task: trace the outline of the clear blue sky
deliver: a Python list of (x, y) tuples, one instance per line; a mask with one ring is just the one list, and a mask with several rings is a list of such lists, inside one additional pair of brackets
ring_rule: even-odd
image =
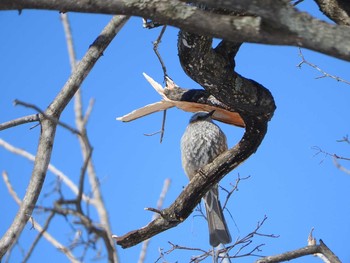
[[(350, 133), (349, 110), (350, 86), (328, 78), (318, 79), (319, 73), (305, 65), (301, 70), (295, 66), (300, 62), (297, 48), (244, 44), (237, 57), (237, 71), (246, 77), (254, 79), (269, 89), (275, 98), (277, 108), (265, 139), (256, 154), (227, 176), (220, 184), (227, 188), (236, 180), (238, 173), (242, 177), (251, 176), (249, 180), (243, 181), (228, 204), (232, 217), (226, 216), (233, 238), (242, 237), (254, 229), (257, 223), (267, 214), (268, 219), (262, 229), (261, 233), (281, 235), (278, 239), (257, 238), (255, 244), (266, 243), (260, 255), (272, 255), (305, 246), (309, 231), (313, 226), (315, 238), (321, 239), (345, 262), (350, 262), (348, 239), (350, 235), (350, 203), (349, 196), (350, 176), (338, 170), (333, 164), (331, 158), (316, 154), (312, 147), (317, 146), (329, 152), (349, 157), (349, 145), (335, 141)], [(161, 125), (162, 114), (158, 113), (130, 123), (120, 123), (114, 119), (144, 105), (161, 99), (141, 75), (145, 72), (159, 82), (162, 82), (162, 70), (152, 49), (152, 44), (161, 29), (150, 30), (142, 29), (142, 19), (135, 18), (130, 20), (106, 51), (82, 86), (85, 107), (90, 98), (95, 98), (96, 102), (88, 127), (89, 137), (94, 148), (93, 159), (100, 179), (114, 234), (120, 235), (143, 226), (150, 222), (151, 213), (144, 211), (144, 207), (154, 207), (165, 179), (170, 177), (172, 184), (165, 201), (165, 206), (170, 205), (187, 183), (187, 179), (181, 167), (179, 142), (191, 114), (174, 109), (168, 111), (164, 142), (159, 144), (159, 136), (147, 137), (142, 134), (158, 131)], [(0, 98), (0, 122), (34, 113), (29, 109), (11, 105), (15, 98), (46, 108), (67, 80), (70, 70), (63, 28), (57, 12), (24, 11), (20, 16), (17, 12), (2, 12), (0, 16), (1, 28), (0, 88), (2, 92)], [(159, 256), (158, 248), (169, 249), (168, 241), (179, 245), (209, 249), (207, 227), (203, 218), (191, 216), (182, 225), (152, 238), (146, 262), (154, 262)], [(59, 127), (52, 157), (52, 163), (77, 182), (82, 160), (77, 139), (66, 130)], [(69, 14), (78, 58), (82, 57), (89, 46), (109, 20), (109, 16), (81, 14)], [(159, 48), (168, 69), (168, 73), (178, 85), (187, 88), (198, 88), (197, 84), (184, 74), (178, 62), (176, 45), (177, 29), (169, 27)], [(6, 170), (19, 195), (23, 196), (31, 174), (32, 163), (0, 148), (0, 171)], [(12, 144), (35, 154), (40, 128), (30, 129), (32, 123), (0, 132), (0, 137)], [(349, 79), (349, 66), (346, 62), (303, 49), (305, 57), (330, 73)], [(0, 234), (4, 234), (18, 208), (5, 189), (4, 183), (0, 181), (1, 214), (0, 223)], [(34, 253), (30, 262), (67, 262), (66, 258), (43, 239)], [(64, 243), (71, 233), (63, 220), (57, 219), (49, 231)], [(118, 250), (121, 262), (136, 262), (140, 246)], [(220, 124), (228, 138), (230, 147), (236, 143), (244, 130)], [(195, 252), (175, 251), (165, 258), (170, 262), (187, 262)], [(20, 245), (27, 250), (37, 233), (28, 225), (21, 236)], [(62, 121), (74, 125), (72, 102), (62, 116)], [(54, 186), (55, 178), (48, 172), (43, 193), (49, 192)], [(314, 15), (320, 16), (314, 5), (302, 3), (300, 8), (311, 9)], [(20, 250), (16, 249), (10, 262), (19, 262), (22, 257)], [(292, 262), (321, 262), (316, 258), (309, 256)], [(48, 205), (50, 198), (44, 199), (42, 194), (39, 203)], [(238, 262), (252, 262), (256, 258), (244, 258)], [(43, 222), (43, 216), (34, 215), (38, 221)]]

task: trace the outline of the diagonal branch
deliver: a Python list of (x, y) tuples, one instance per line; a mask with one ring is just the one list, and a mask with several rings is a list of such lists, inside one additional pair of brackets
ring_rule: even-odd
[[(42, 236), (55, 247), (69, 258), (71, 262), (75, 263), (79, 263), (79, 262), (71, 252), (68, 248), (63, 245), (47, 232), (47, 228), (50, 221), (52, 219), (53, 213), (51, 213), (44, 227), (43, 227), (32, 218), (32, 221), (35, 226), (35, 228), (39, 233), (39, 234), (36, 240), (39, 240), (41, 236)], [(11, 183), (6, 172), (3, 172), (2, 175), (3, 179), (10, 194), (17, 204), (20, 206), (22, 202), (13, 188)], [(34, 246), (32, 246), (31, 250), (28, 252), (26, 258), (22, 261), (25, 262), (27, 258), (29, 258), (30, 255)]]
[[(48, 169), (51, 173), (52, 173), (60, 180), (76, 195), (78, 195), (78, 188), (72, 180), (66, 175), (52, 164), (49, 164)], [(10, 152), (16, 154), (25, 158), (33, 162), (35, 161), (35, 156), (28, 152), (22, 149), (16, 147), (7, 142), (0, 138), (0, 145)], [(82, 199), (86, 202), (87, 202), (93, 205), (95, 201), (89, 197), (83, 194)]]
[[(240, 164), (256, 151), (265, 135), (267, 127), (267, 123), (264, 121), (252, 120), (254, 121), (246, 123), (246, 131), (243, 137), (236, 146), (217, 157), (212, 163), (205, 166), (199, 173), (195, 175), (185, 189), (181, 193), (171, 206), (161, 211), (161, 217), (152, 221), (148, 225), (137, 230), (132, 231), (121, 237), (113, 236), (116, 240), (117, 244), (125, 248), (133, 246), (151, 237), (178, 225), (182, 222), (189, 216), (200, 201), (202, 197), (207, 191), (209, 189), (229, 172)], [(259, 130), (255, 128), (259, 126)]]
[(45, 118), (40, 115), (41, 128), (41, 132), (36, 156), (31, 178), (21, 205), (12, 223), (0, 241), (0, 260), (10, 247), (15, 243), (32, 213), (42, 188), (45, 179), (48, 166), (50, 161), (55, 135), (57, 125), (57, 121), (50, 120), (53, 118), (58, 119), (65, 108), (76, 92), (85, 78), (119, 30), (125, 23), (129, 19), (124, 16), (115, 16), (89, 48), (83, 59), (78, 65), (60, 92), (45, 111), (45, 114), (51, 118)]

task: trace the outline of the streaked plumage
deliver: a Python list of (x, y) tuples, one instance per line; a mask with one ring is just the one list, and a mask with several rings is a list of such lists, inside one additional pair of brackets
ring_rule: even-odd
[[(225, 135), (217, 125), (213, 123), (211, 118), (212, 112), (208, 113), (204, 112), (200, 112), (195, 114), (191, 117), (190, 122), (182, 136), (181, 143), (182, 165), (186, 173), (190, 180), (197, 172), (201, 168), (212, 161), (223, 152), (227, 150), (227, 141)], [(226, 244), (231, 242), (231, 237), (226, 224), (218, 197), (218, 187), (216, 184), (203, 198), (206, 209), (210, 238), (210, 244), (215, 247), (221, 243)]]

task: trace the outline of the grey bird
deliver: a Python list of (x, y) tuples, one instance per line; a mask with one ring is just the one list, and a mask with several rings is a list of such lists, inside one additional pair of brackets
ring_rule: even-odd
[[(211, 117), (214, 111), (210, 112), (199, 112), (193, 115), (181, 139), (181, 145), (182, 165), (186, 173), (190, 180), (201, 168), (210, 163), (220, 154), (227, 150), (227, 140), (225, 135), (219, 127), (215, 124), (213, 122)], [(218, 185), (216, 185), (206, 193), (206, 194), (203, 198), (205, 204), (209, 231), (209, 242), (211, 246), (215, 247), (221, 244), (226, 244), (232, 241), (223, 213), (218, 196)]]

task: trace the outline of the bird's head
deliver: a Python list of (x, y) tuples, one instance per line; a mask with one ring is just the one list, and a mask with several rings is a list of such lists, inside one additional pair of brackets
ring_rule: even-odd
[(214, 109), (213, 111), (207, 112), (198, 112), (193, 115), (190, 119), (190, 123), (193, 123), (199, 121), (212, 121), (212, 118), (211, 118), (214, 112)]

